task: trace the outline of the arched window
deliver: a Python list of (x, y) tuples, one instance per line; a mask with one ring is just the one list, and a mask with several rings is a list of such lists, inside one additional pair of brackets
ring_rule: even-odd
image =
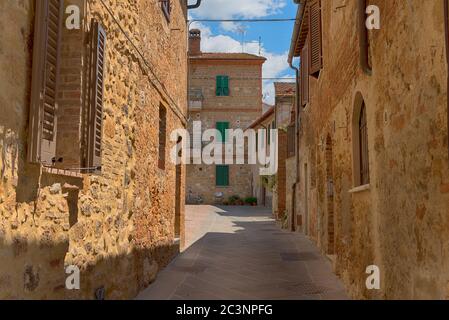
[(361, 93), (356, 94), (352, 125), (353, 139), (353, 169), (354, 187), (357, 187), (370, 184), (369, 156), (367, 114), (367, 108)]
[(360, 159), (360, 179), (361, 185), (365, 185), (370, 183), (369, 167), (368, 136), (367, 123), (366, 110), (366, 106), (363, 101), (361, 108), (359, 120), (359, 139), (360, 147), (359, 145)]

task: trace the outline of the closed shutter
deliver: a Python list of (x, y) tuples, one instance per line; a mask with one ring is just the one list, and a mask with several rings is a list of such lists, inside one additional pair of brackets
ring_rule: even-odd
[(217, 76), (216, 79), (216, 96), (221, 96), (222, 94), (222, 78), (221, 76)]
[(104, 29), (98, 22), (93, 20), (92, 23), (92, 36), (90, 73), (89, 94), (90, 100), (88, 118), (88, 145), (87, 166), (96, 170), (101, 170), (102, 129), (103, 123), (103, 109), (104, 87), (105, 56), (106, 40), (106, 34)]
[(35, 29), (33, 56), (32, 92), (31, 94), (28, 151), (28, 161), (32, 163), (42, 163), (45, 165), (51, 165), (55, 163), (56, 149), (57, 123), (57, 98), (59, 79), (60, 48), (63, 13), (63, 0), (42, 0), (36, 2)]
[(306, 43), (302, 50), (301, 55), (301, 96), (302, 106), (305, 106), (309, 101), (309, 61), (308, 56), (309, 58), (309, 52), (308, 47), (309, 49), (308, 41), (306, 41)]
[(227, 76), (222, 76), (222, 90), (223, 96), (229, 96), (230, 92), (229, 87), (229, 77)]
[(309, 5), (309, 16), (310, 38), (310, 45), (309, 68), (310, 74), (314, 75), (322, 69), (322, 32), (321, 9), (321, 0), (313, 0)]
[(216, 168), (216, 186), (225, 187), (225, 186), (229, 186), (229, 166), (223, 165), (217, 165)]
[(220, 132), (221, 136), (221, 138), (220, 142), (226, 142), (228, 137), (227, 136), (226, 130), (229, 129), (229, 122), (217, 122), (216, 125), (216, 129)]

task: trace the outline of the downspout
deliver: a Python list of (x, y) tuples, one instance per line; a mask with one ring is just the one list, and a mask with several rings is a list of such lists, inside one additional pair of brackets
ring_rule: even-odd
[(202, 0), (197, 0), (197, 2), (195, 4), (191, 5), (187, 5), (187, 9), (189, 10), (192, 9), (196, 9), (200, 7)]
[(448, 0), (443, 0), (444, 4), (444, 9), (445, 29), (445, 34), (446, 54), (447, 66), (448, 70), (447, 75), (447, 116), (448, 136), (448, 156), (449, 154), (449, 4)]
[(300, 176), (299, 153), (300, 119), (301, 104), (300, 95), (300, 72), (299, 68), (293, 65), (294, 47), (295, 47), (297, 38), (298, 38), (305, 9), (305, 0), (298, 0), (294, 2), (297, 3), (301, 6), (296, 18), (293, 34), (291, 46), (289, 54), (288, 61), (290, 68), (295, 71), (296, 85), (296, 92), (295, 97), (296, 101), (295, 128), (295, 134), (296, 138), (295, 145), (296, 178), (294, 183), (292, 186), (292, 215), (291, 219), (292, 227), (291, 226), (292, 231), (296, 231), (296, 227), (295, 220), (297, 203), (296, 198), (296, 190), (299, 190)]
[(296, 174), (296, 178), (294, 183), (292, 187), (292, 215), (291, 219), (292, 227), (291, 226), (292, 231), (296, 231), (295, 217), (296, 213), (296, 189), (299, 184), (300, 180), (299, 169), (300, 171), (299, 160), (299, 132), (300, 126), (299, 124), (300, 118), (299, 114), (300, 110), (300, 98), (299, 91), (300, 87), (299, 82), (299, 68), (293, 66), (291, 58), (289, 64), (290, 68), (295, 71), (296, 84), (295, 105), (296, 110), (295, 115), (295, 135), (296, 139), (295, 144), (295, 154)]

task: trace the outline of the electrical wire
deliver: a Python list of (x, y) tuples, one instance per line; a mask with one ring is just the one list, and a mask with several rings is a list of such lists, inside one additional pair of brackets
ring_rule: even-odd
[[(153, 70), (153, 67), (133, 41), (128, 35), (116, 17), (114, 13), (110, 7), (103, 1), (105, 0), (100, 0), (101, 3), (107, 11), (113, 20), (116, 25), (117, 25), (121, 32), (126, 38), (140, 57), (145, 65), (151, 73), (155, 81), (157, 81), (163, 92), (166, 95), (173, 105), (169, 104), (170, 107), (175, 114), (185, 123), (187, 123), (187, 117), (183, 114), (179, 108), (176, 103), (170, 95), (165, 88), (163, 84), (158, 78)], [(150, 81), (155, 87), (159, 91), (160, 91), (154, 83), (150, 76)]]

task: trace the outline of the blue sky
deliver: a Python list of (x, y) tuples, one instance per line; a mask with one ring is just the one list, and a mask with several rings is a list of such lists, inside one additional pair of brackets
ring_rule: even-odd
[[(259, 54), (259, 36), (261, 40), (261, 54), (268, 59), (264, 66), (263, 77), (292, 78), (294, 74), (288, 65), (287, 61), (294, 21), (286, 22), (233, 23), (199, 22), (191, 25), (202, 30), (202, 50), (206, 52), (242, 52), (242, 31), (244, 30), (245, 45), (244, 52)], [(270, 18), (295, 18), (297, 6), (290, 0), (203, 0), (201, 8), (190, 11), (191, 18), (198, 19), (247, 19)], [(274, 89), (271, 81), (264, 81), (264, 100), (268, 103), (274, 103)]]

